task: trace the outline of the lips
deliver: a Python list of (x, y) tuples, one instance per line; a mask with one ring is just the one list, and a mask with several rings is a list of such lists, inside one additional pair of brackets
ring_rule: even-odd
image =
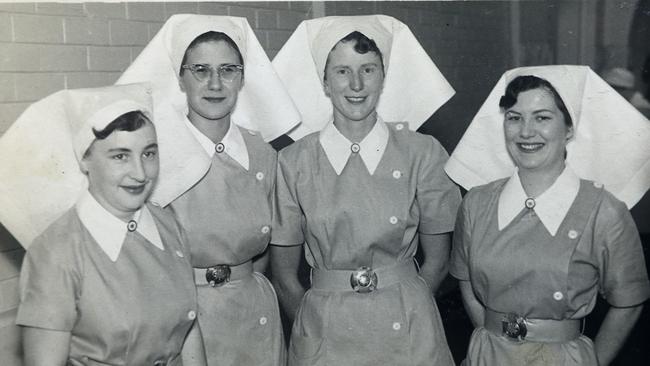
[(519, 150), (525, 153), (534, 153), (542, 149), (545, 145), (544, 143), (516, 143), (517, 146)]
[(147, 184), (143, 184), (141, 185), (137, 185), (121, 186), (121, 188), (130, 194), (135, 195), (139, 195), (143, 193), (145, 189), (146, 185)]
[(225, 100), (227, 98), (223, 97), (204, 97), (203, 99), (211, 103), (219, 103)]
[(354, 97), (346, 96), (345, 98), (349, 103), (354, 104), (361, 104), (365, 101), (367, 97)]

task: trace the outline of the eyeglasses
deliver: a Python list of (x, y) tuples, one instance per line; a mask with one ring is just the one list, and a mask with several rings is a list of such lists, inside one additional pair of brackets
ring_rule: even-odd
[(208, 64), (188, 64), (180, 66), (184, 69), (189, 70), (198, 82), (204, 82), (211, 79), (216, 72), (222, 82), (233, 82), (238, 76), (242, 74), (244, 68), (243, 65), (237, 64), (224, 64), (214, 67)]

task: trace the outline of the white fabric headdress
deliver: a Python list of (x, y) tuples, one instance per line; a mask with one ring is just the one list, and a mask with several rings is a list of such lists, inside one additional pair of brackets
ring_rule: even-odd
[(161, 29), (119, 79), (118, 84), (146, 81), (151, 83), (153, 88), (154, 111), (160, 148), (160, 175), (158, 184), (150, 200), (164, 207), (201, 179), (210, 166), (210, 160), (184, 123), (188, 109), (185, 94), (180, 90), (178, 76), (183, 56), (188, 46), (197, 36), (210, 31), (224, 32), (236, 43), (244, 59), (245, 79), (243, 87), (239, 93), (236, 106), (231, 117), (232, 122), (245, 128), (259, 131), (266, 141), (275, 139), (299, 123), (300, 117), (249, 24), (245, 18), (234, 17), (185, 14), (178, 14), (170, 17)]
[(288, 135), (294, 139), (298, 139), (312, 132), (319, 131), (332, 119), (332, 103), (325, 94), (322, 83), (325, 64), (329, 53), (336, 43), (353, 31), (358, 31), (374, 41), (382, 53), (386, 73), (383, 90), (376, 110), (384, 120), (408, 122), (411, 129), (416, 130), (441, 106), (455, 93), (453, 89), (430, 58), (407, 26), (396, 19), (383, 15), (368, 15), (366, 16), (335, 16), (303, 21), (289, 39), (273, 60), (273, 65), (292, 98), (302, 117), (302, 123)]
[(631, 207), (640, 199), (650, 186), (650, 122), (587, 66), (555, 65), (551, 66), (523, 67), (507, 71), (498, 82), (474, 118), (445, 166), (445, 170), (454, 181), (467, 189), (513, 175), (515, 166), (506, 149), (503, 126), (504, 115), (498, 103), (508, 83), (518, 76), (531, 75), (545, 79), (553, 85), (564, 102), (572, 118), (574, 126), (574, 138), (567, 144), (567, 162), (579, 177), (602, 183), (611, 193)]
[(87, 191), (88, 181), (79, 168), (78, 161), (95, 138), (92, 129), (101, 130), (116, 118), (125, 113), (138, 110), (151, 118), (151, 90), (147, 84), (131, 84), (108, 87), (59, 91), (31, 105), (0, 139), (0, 221), (24, 247), (28, 247), (35, 238), (68, 209), (72, 207), (83, 192)]

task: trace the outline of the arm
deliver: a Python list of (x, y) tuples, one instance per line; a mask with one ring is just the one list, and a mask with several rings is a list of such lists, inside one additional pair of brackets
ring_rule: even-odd
[(478, 300), (475, 296), (472, 289), (470, 281), (464, 280), (459, 280), (459, 284), (465, 309), (469, 316), (475, 328), (476, 327), (480, 327), (484, 325), (485, 310), (482, 304)]
[(203, 366), (207, 365), (202, 336), (198, 321), (195, 321), (186, 338), (181, 353), (183, 366)]
[(625, 342), (641, 314), (644, 304), (640, 304), (632, 307), (610, 307), (595, 338), (595, 348), (599, 366), (606, 366), (611, 363)]
[(305, 290), (299, 280), (298, 272), (301, 258), (302, 258), (302, 245), (288, 246), (284, 246), (270, 245), (269, 248), (272, 273), (271, 279), (277, 293), (279, 301), (290, 321), (293, 322), (294, 318), (305, 292)]
[(69, 352), (71, 333), (68, 331), (60, 331), (26, 326), (22, 328), (22, 333), (24, 353), (24, 366), (63, 366), (67, 364)]
[(420, 275), (427, 283), (433, 292), (436, 292), (440, 284), (447, 275), (451, 241), (449, 232), (441, 234), (419, 234), (420, 243), (423, 253), (423, 262), (420, 266)]

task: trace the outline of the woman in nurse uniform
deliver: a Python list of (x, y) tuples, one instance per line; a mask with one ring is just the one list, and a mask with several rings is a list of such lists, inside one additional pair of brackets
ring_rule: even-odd
[[(474, 119), (446, 167), (449, 176), (470, 190), (465, 197), (457, 219), (450, 272), (459, 279), (465, 306), (475, 326), (465, 365), (608, 365), (614, 358), (640, 315), (644, 302), (650, 295), (650, 288), (639, 235), (628, 209), (641, 198), (650, 185), (649, 149), (650, 127), (644, 117), (586, 66), (543, 66), (516, 69), (506, 72)], [(593, 309), (600, 292), (611, 306), (593, 342), (582, 333), (584, 319)]]
[(286, 354), (277, 300), (273, 287), (265, 276), (255, 270), (253, 260), (264, 253), (271, 236), (272, 205), (277, 161), (275, 150), (265, 142), (281, 135), (298, 122), (299, 117), (246, 20), (234, 17), (188, 15), (173, 15), (117, 83), (147, 81), (152, 82), (156, 119), (160, 121), (161, 176), (159, 184), (153, 194), (152, 201), (172, 212), (186, 231), (194, 269), (199, 303), (199, 323), (205, 331), (204, 340), (209, 365), (284, 365)]
[[(158, 178), (158, 149), (155, 128), (151, 121), (150, 91), (147, 85), (133, 84), (116, 87), (70, 90), (59, 92), (31, 106), (3, 137), (0, 146), (4, 156), (12, 155), (23, 167), (14, 167), (4, 159), (0, 165), (3, 172), (11, 170), (1, 188), (3, 195), (3, 222), (22, 244), (28, 246), (20, 276), (20, 302), (16, 323), (22, 326), (25, 365), (206, 365), (199, 329), (195, 324), (197, 306), (191, 266), (183, 232), (171, 215), (146, 202)], [(45, 220), (52, 220), (45, 230), (31, 242)], [(24, 221), (5, 221), (5, 215), (15, 215)], [(19, 206), (23, 213), (10, 211)], [(40, 218), (33, 221), (27, 215)]]
[[(460, 200), (459, 191), (441, 169), (449, 156), (433, 137), (412, 132), (454, 93), (406, 26), (393, 18), (378, 16), (330, 17), (303, 22), (274, 60), (275, 66), (302, 114), (302, 123), (292, 137), (301, 139), (279, 153), (276, 214), (270, 261), (281, 299), (288, 313), (295, 316), (289, 351), (289, 365), (453, 365), (433, 293), (445, 275), (449, 248), (449, 236)], [(298, 281), (297, 269), (304, 243), (305, 254), (311, 268), (311, 287), (306, 293)], [(423, 249), (424, 261), (417, 269), (413, 257), (419, 245)]]

